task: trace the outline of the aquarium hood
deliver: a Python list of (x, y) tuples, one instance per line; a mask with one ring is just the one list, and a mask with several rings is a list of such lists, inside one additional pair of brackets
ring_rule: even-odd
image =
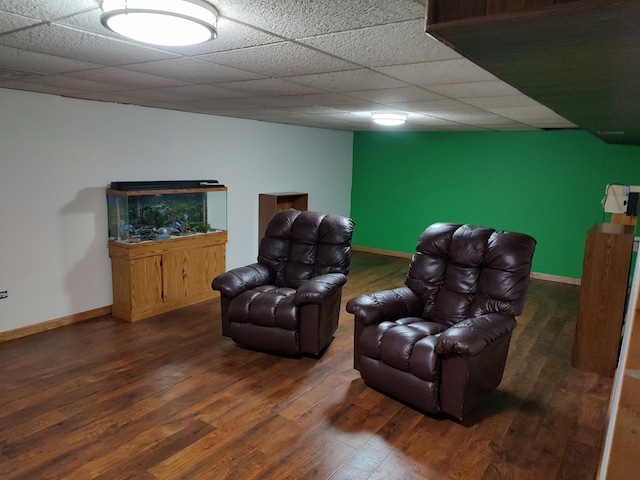
[(190, 189), (218, 187), (224, 187), (224, 185), (219, 183), (218, 180), (173, 180), (169, 181), (117, 181), (111, 182), (110, 188), (114, 190), (128, 191), (151, 190), (180, 189)]

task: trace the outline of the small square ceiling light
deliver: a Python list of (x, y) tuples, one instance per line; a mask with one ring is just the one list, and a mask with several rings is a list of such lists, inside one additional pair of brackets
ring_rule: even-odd
[(384, 113), (372, 113), (371, 115), (372, 121), (378, 124), (385, 126), (397, 126), (401, 125), (405, 123), (407, 118), (407, 114), (403, 113)]
[(201, 43), (213, 39), (217, 36), (217, 24), (218, 12), (212, 5), (202, 0), (102, 0), (101, 7), (104, 12), (101, 16), (101, 23), (110, 30), (133, 40), (144, 43), (163, 46), (185, 46)]

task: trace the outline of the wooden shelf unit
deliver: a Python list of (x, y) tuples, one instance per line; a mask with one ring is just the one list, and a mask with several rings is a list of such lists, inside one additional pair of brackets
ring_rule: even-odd
[(259, 222), (258, 241), (260, 241), (264, 235), (268, 223), (272, 216), (278, 211), (284, 210), (292, 208), (305, 212), (308, 208), (308, 194), (299, 192), (282, 192), (280, 193), (263, 193), (259, 194)]
[(589, 230), (586, 241), (582, 279), (580, 291), (577, 322), (572, 355), (572, 366), (587, 371), (613, 377), (618, 361), (627, 292), (629, 285), (629, 278), (635, 226), (610, 223), (598, 223)]

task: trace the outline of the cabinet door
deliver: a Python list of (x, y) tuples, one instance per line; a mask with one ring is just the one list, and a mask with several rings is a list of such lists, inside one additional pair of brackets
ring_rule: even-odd
[(226, 271), (226, 244), (220, 244), (218, 245), (214, 245), (201, 249), (202, 258), (200, 275), (203, 281), (202, 283), (203, 293), (212, 293), (218, 295), (211, 288), (211, 283), (214, 278), (220, 274)]
[(130, 265), (131, 283), (130, 289), (131, 293), (131, 311), (135, 314), (139, 313), (145, 310), (154, 308), (163, 303), (163, 299), (161, 255), (155, 255), (132, 260)]
[(165, 301), (169, 303), (180, 303), (190, 298), (203, 297), (202, 299), (212, 297), (214, 293), (211, 287), (211, 282), (217, 274), (224, 272), (225, 266), (225, 244), (179, 250), (165, 254), (163, 259), (165, 294)]

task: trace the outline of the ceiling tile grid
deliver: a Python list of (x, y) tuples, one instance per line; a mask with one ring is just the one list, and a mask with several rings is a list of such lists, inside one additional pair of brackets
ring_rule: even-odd
[(349, 130), (379, 130), (370, 120), (371, 111), (402, 111), (409, 114), (404, 130), (494, 130), (572, 128), (576, 126), (500, 80), (425, 33), (425, 0), (373, 0), (356, 2), (349, 0), (222, 0), (213, 2), (220, 13), (218, 39), (188, 47), (159, 47), (136, 43), (119, 36), (101, 26), (99, 0), (6, 0), (0, 3), (0, 87), (93, 100), (290, 124)]

